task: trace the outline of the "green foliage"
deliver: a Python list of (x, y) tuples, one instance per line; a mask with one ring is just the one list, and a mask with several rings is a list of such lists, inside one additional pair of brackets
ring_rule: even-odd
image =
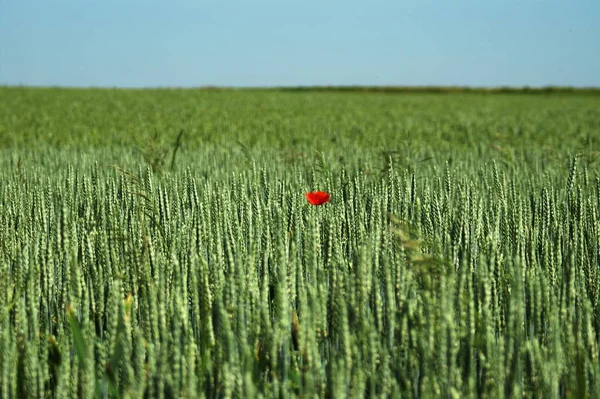
[[(0, 228), (0, 397), (151, 397), (598, 397), (599, 391), (600, 298), (599, 250), (600, 178), (595, 161), (600, 140), (600, 103), (598, 97), (562, 94), (558, 96), (533, 95), (330, 93), (243, 92), (78, 90), (2, 88), (0, 94)], [(170, 132), (143, 143), (158, 148), (168, 142), (161, 161), (140, 157), (129, 125), (136, 132)], [(331, 202), (318, 208), (308, 205), (303, 193), (315, 190), (331, 192)], [(171, 169), (163, 166), (171, 153)]]

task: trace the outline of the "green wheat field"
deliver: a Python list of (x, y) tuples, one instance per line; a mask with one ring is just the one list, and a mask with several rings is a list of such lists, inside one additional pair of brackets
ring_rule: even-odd
[[(600, 94), (585, 92), (494, 93), (477, 91), (444, 93), (283, 90), (73, 89), (0, 87), (0, 398), (372, 398), (575, 398), (600, 397)], [(329, 192), (332, 200), (322, 206), (310, 206), (304, 193), (318, 190)]]

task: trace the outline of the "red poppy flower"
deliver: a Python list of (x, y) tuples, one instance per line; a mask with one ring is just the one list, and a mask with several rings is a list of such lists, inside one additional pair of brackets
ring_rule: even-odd
[(306, 193), (305, 195), (309, 203), (313, 205), (321, 205), (328, 202), (330, 198), (330, 194), (326, 192), (320, 191), (316, 191), (314, 192)]

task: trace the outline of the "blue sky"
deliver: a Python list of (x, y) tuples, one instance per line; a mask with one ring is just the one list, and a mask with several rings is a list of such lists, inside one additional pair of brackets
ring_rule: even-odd
[(193, 87), (208, 85), (231, 86), (362, 85), (397, 85), (538, 86), (553, 85), (600, 86), (600, 0), (546, 1), (522, 0), (352, 1), (264, 1), (102, 0), (0, 0), (0, 85), (28, 85), (148, 87), (176, 86)]

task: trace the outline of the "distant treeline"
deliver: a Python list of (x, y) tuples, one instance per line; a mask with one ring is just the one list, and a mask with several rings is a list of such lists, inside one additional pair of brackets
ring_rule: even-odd
[(526, 94), (576, 93), (581, 94), (600, 94), (600, 87), (588, 87), (580, 88), (564, 86), (530, 87), (526, 86), (520, 87), (511, 87), (507, 86), (495, 87), (471, 87), (449, 86), (298, 86), (296, 87), (279, 87), (273, 88), (274, 90), (290, 92), (312, 92), (316, 91), (335, 92), (364, 92), (387, 93), (503, 93)]
[(281, 86), (245, 87), (223, 86), (173, 87), (146, 87), (142, 88), (120, 87), (99, 87), (95, 86), (85, 87), (51, 86), (0, 85), (0, 89), (6, 90), (17, 89), (40, 89), (107, 90), (191, 90), (214, 91), (268, 91), (291, 92), (345, 92), (356, 93), (360, 92), (373, 93), (467, 93), (493, 94), (497, 93), (520, 94), (566, 94), (570, 93), (581, 94), (600, 95), (600, 87), (581, 87), (559, 86), (534, 87), (524, 86), (520, 87), (514, 86), (484, 87), (454, 86), (331, 86)]

